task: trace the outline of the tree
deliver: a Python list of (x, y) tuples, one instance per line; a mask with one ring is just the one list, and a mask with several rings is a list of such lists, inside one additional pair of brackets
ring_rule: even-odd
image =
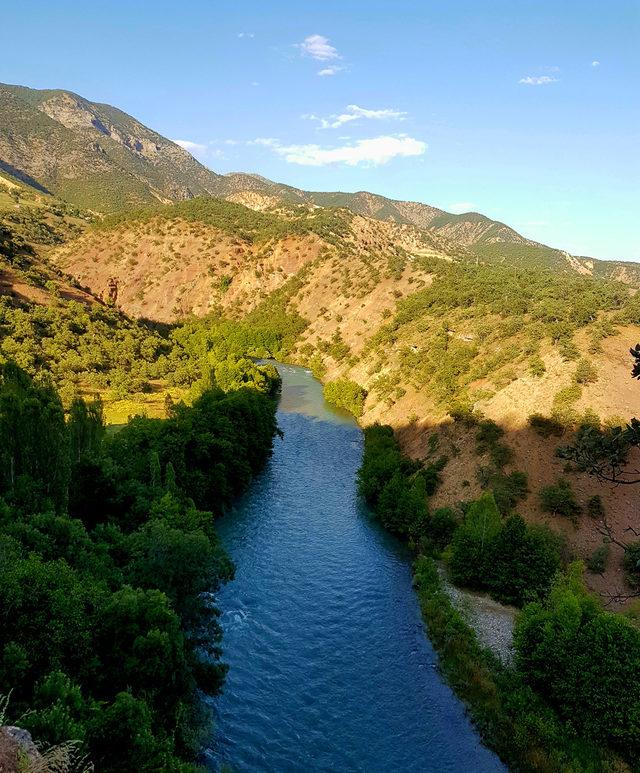
[(492, 545), (492, 552), (487, 579), (487, 584), (493, 596), (501, 602), (518, 606), (535, 597), (543, 597), (548, 591), (555, 575), (561, 565), (560, 547), (559, 540), (551, 531), (542, 527), (529, 527), (520, 515), (514, 515), (508, 518)]
[[(640, 448), (640, 421), (636, 418), (632, 418), (625, 428), (614, 427), (604, 430), (591, 426), (584, 426), (580, 428), (573, 444), (558, 449), (558, 456), (574, 462), (579, 469), (595, 477), (599, 480), (616, 484), (632, 485), (640, 483), (640, 470), (627, 467), (629, 453), (632, 448)], [(634, 361), (631, 376), (640, 380), (640, 343), (629, 351)]]
[(501, 517), (492, 493), (486, 490), (469, 508), (462, 524), (455, 532), (451, 546), (450, 568), (453, 581), (460, 585), (479, 588), (484, 586), (490, 570), (489, 564), (493, 551), (493, 543), (501, 530)]
[(564, 479), (559, 479), (555, 484), (542, 488), (540, 492), (540, 500), (542, 508), (546, 511), (554, 515), (558, 514), (571, 519), (575, 520), (582, 510), (577, 501), (575, 494), (569, 482)]
[(621, 615), (603, 612), (597, 599), (587, 592), (583, 581), (581, 564), (573, 564), (554, 584), (546, 600), (527, 605), (517, 620), (515, 632), (516, 664), (526, 680), (556, 708), (564, 720), (569, 722), (581, 733), (599, 743), (610, 744), (621, 751), (629, 758), (636, 758), (640, 750), (640, 630)]

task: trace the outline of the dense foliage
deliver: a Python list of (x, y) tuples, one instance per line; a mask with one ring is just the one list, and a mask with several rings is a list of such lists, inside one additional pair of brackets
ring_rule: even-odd
[(560, 542), (552, 532), (542, 527), (530, 526), (518, 515), (512, 515), (503, 521), (492, 493), (487, 491), (469, 507), (460, 526), (455, 532), (452, 539), (449, 562), (452, 579), (458, 584), (488, 591), (499, 601), (520, 606), (528, 599), (543, 596), (548, 592), (554, 577), (561, 565)]
[(274, 374), (253, 367), (254, 381), (246, 375), (240, 387), (226, 393), (214, 384), (189, 406), (175, 405), (168, 420), (135, 418), (113, 436), (105, 436), (100, 405), (74, 401), (66, 418), (60, 398), (46, 378), (36, 381), (11, 362), (0, 370), (0, 684), (4, 693), (12, 690), (11, 707), (16, 716), (28, 709), (21, 722), (41, 741), (55, 744), (70, 738), (80, 740), (99, 771), (190, 771), (209, 719), (196, 692), (214, 693), (220, 689), (226, 668), (221, 661), (219, 616), (209, 594), (233, 575), (233, 567), (216, 536), (212, 521), (243, 491), (269, 455), (275, 426)]
[(438, 472), (447, 460), (442, 460), (425, 468), (418, 462), (412, 461), (401, 452), (391, 427), (375, 424), (364, 429), (365, 446), (362, 464), (358, 472), (358, 489), (384, 527), (395, 533), (412, 537), (419, 535), (428, 517), (426, 495), (434, 493), (438, 479)]
[[(390, 427), (373, 426), (365, 430), (365, 452), (359, 475), (359, 489), (386, 528), (411, 538), (421, 554), (416, 563), (416, 582), (430, 636), (441, 655), (443, 668), (454, 689), (467, 701), (487, 740), (515, 770), (606, 770), (611, 748), (628, 760), (636, 759), (640, 745), (640, 629), (624, 617), (603, 611), (598, 601), (584, 589), (581, 565), (571, 565), (563, 575), (561, 539), (545, 527), (529, 526), (518, 514), (502, 514), (489, 489), (477, 501), (462, 505), (459, 512), (446, 508), (429, 513), (425, 499), (427, 466), (409, 460), (401, 452)], [(478, 643), (474, 634), (440, 588), (438, 573), (428, 554), (443, 556), (454, 583), (486, 591), (500, 601), (522, 607), (515, 637), (516, 665), (510, 669), (498, 664)], [(478, 449), (499, 464), (502, 460), (500, 436), (490, 422), (480, 426), (477, 436)], [(639, 552), (634, 544), (626, 553), (627, 571), (636, 572)], [(572, 501), (564, 487), (552, 496), (564, 503)], [(607, 555), (593, 564), (596, 570)]]
[(171, 345), (160, 334), (137, 322), (130, 321), (114, 309), (100, 305), (87, 306), (73, 301), (47, 306), (34, 305), (16, 306), (0, 301), (0, 362), (10, 360), (32, 375), (48, 373), (57, 386), (72, 391), (81, 387), (97, 389), (110, 388), (118, 396), (135, 391), (143, 391), (149, 388), (149, 380), (167, 375), (171, 370)]
[(557, 581), (545, 601), (527, 605), (519, 618), (516, 631), (516, 645), (519, 667), (528, 682), (557, 708), (560, 715), (580, 733), (596, 741), (616, 748), (632, 759), (637, 759), (640, 752), (640, 630), (622, 616), (603, 611), (598, 602), (584, 587), (581, 565), (575, 565)]
[(592, 741), (577, 736), (570, 722), (565, 722), (527, 682), (521, 671), (501, 666), (479, 642), (474, 632), (443, 589), (435, 563), (431, 558), (420, 556), (415, 563), (414, 581), (429, 636), (439, 654), (439, 663), (448, 682), (465, 702), (486, 743), (497, 752), (510, 769), (529, 772), (554, 771), (601, 773), (614, 769), (608, 755)]
[(355, 381), (342, 379), (325, 383), (323, 390), (323, 394), (326, 401), (331, 404), (344, 409), (348, 411), (357, 418), (361, 418), (364, 408), (364, 404), (367, 394), (366, 390)]

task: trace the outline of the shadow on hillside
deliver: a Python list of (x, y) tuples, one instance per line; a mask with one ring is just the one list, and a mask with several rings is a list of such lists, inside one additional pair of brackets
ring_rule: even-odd
[(0, 159), (0, 169), (8, 174), (43, 193), (51, 195), (53, 193), (32, 177), (25, 172)]
[[(604, 544), (610, 545), (606, 568), (602, 574), (586, 571), (585, 575), (588, 586), (600, 595), (607, 605), (618, 606), (627, 601), (632, 592), (625, 582), (622, 564), (624, 549), (620, 543), (629, 544), (640, 539), (640, 485), (617, 485), (599, 481), (556, 456), (557, 447), (571, 444), (573, 432), (567, 431), (561, 436), (542, 437), (529, 426), (517, 428), (502, 426), (500, 442), (512, 449), (513, 457), (503, 468), (505, 475), (518, 470), (526, 473), (528, 493), (512, 507), (529, 522), (547, 526), (565, 537), (567, 545), (566, 558), (570, 560), (580, 559), (585, 562)], [(439, 424), (426, 420), (395, 426), (396, 435), (404, 452), (428, 464), (445, 455), (447, 463), (440, 475), (441, 481), (435, 493), (430, 499), (430, 509), (451, 506), (477, 498), (483, 489), (487, 472), (491, 467), (490, 454), (477, 451), (478, 425), (450, 421)], [(561, 478), (569, 482), (582, 510), (575, 523), (564, 516), (543, 511), (540, 495), (543, 488), (557, 483)], [(592, 517), (588, 511), (588, 501), (595, 496), (600, 497), (604, 508), (604, 517)], [(635, 448), (629, 458), (629, 468), (640, 469), (640, 450)]]

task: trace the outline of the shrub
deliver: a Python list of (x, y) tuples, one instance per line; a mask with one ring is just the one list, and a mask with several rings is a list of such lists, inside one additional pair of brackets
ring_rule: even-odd
[(577, 501), (575, 494), (569, 482), (564, 479), (559, 479), (557, 483), (543, 488), (540, 493), (540, 500), (542, 509), (555, 515), (560, 515), (575, 520), (582, 510)]
[(560, 436), (564, 433), (564, 426), (554, 418), (548, 417), (538, 413), (528, 416), (528, 422), (532, 429), (543, 438), (547, 439), (553, 435)]
[(606, 569), (606, 567), (610, 552), (610, 543), (605, 543), (594, 550), (587, 562), (587, 567), (591, 573), (603, 574)]
[(625, 551), (623, 561), (623, 565), (627, 582), (634, 588), (640, 588), (640, 540), (628, 546)]
[(604, 506), (601, 498), (599, 495), (595, 495), (590, 497), (587, 503), (587, 512), (589, 516), (595, 519), (603, 518), (602, 517), (604, 514)]
[(478, 454), (488, 453), (494, 465), (499, 468), (510, 462), (513, 457), (513, 450), (501, 440), (504, 434), (504, 430), (492, 420), (486, 419), (479, 423), (476, 435), (476, 450)]
[(537, 377), (541, 377), (546, 371), (546, 367), (544, 362), (540, 356), (536, 354), (531, 357), (529, 361), (529, 371), (533, 376)]
[(367, 391), (355, 381), (347, 380), (328, 381), (323, 388), (324, 399), (331, 404), (344, 409), (348, 411), (358, 418), (361, 418), (364, 408), (364, 403), (367, 395)]
[(508, 514), (515, 507), (517, 503), (525, 498), (529, 490), (527, 474), (521, 471), (514, 471), (509, 474), (500, 472), (492, 476), (489, 481), (489, 487), (492, 489), (499, 511), (504, 515)]
[(598, 371), (591, 361), (585, 358), (581, 358), (577, 364), (574, 378), (577, 384), (581, 384), (582, 385), (592, 383), (596, 381), (598, 377)]

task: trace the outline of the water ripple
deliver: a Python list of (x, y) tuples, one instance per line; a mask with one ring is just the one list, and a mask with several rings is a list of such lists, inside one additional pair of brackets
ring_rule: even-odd
[(206, 765), (215, 771), (228, 762), (236, 773), (387, 773), (493, 771), (505, 770), (496, 757), (482, 746), (461, 705), (438, 676), (436, 655), (424, 634), (411, 582), (409, 558), (403, 546), (377, 527), (356, 497), (355, 476), (362, 454), (361, 432), (345, 415), (331, 410), (322, 400), (320, 388), (307, 371), (286, 366), (279, 418), (285, 439), (276, 441), (274, 456), (241, 505), (220, 522), (220, 534), (237, 566), (236, 579), (222, 590), (217, 601), (223, 613), (225, 659), (230, 665), (224, 694), (215, 701), (216, 733), (205, 755)]

